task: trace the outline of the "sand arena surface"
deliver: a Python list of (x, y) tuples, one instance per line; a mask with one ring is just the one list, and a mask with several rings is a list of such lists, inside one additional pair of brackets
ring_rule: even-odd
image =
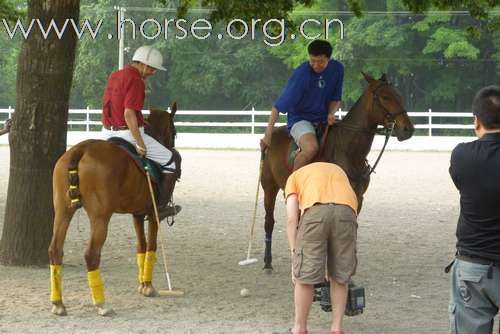
[[(247, 237), (254, 202), (260, 152), (254, 151), (180, 150), (183, 157), (183, 178), (176, 188), (175, 201), (184, 207), (174, 226), (163, 231), (166, 236), (168, 257), (173, 285), (186, 291), (186, 296), (179, 298), (146, 298), (136, 292), (135, 236), (131, 216), (114, 214), (102, 256), (101, 268), (107, 300), (117, 313), (111, 318), (98, 317), (91, 304), (83, 255), (88, 235), (88, 220), (84, 211), (80, 210), (73, 219), (66, 238), (63, 272), (63, 298), (69, 314), (65, 317), (56, 317), (50, 313), (49, 291), (49, 270), (0, 266), (0, 333), (260, 333), (269, 333), (291, 327), (293, 314), (290, 263), (285, 231), (285, 213), (281, 192), (278, 196), (273, 248), (274, 274), (269, 276), (262, 272), (264, 242), (262, 192), (260, 198), (254, 253), (259, 263), (241, 268), (237, 263), (246, 257)], [(345, 320), (346, 333), (410, 333), (447, 333), (448, 276), (442, 271), (454, 254), (455, 230), (458, 211), (458, 195), (448, 175), (449, 152), (386, 152), (366, 194), (363, 210), (359, 218), (358, 245), (359, 267), (354, 280), (366, 288), (367, 307), (364, 314)], [(0, 230), (3, 224), (8, 179), (9, 151), (8, 146), (0, 146)], [(330, 314), (313, 305), (309, 327), (311, 334), (328, 333)], [(167, 288), (159, 253), (159, 261), (155, 269), (154, 284), (157, 288)], [(246, 298), (239, 296), (242, 288), (249, 288), (250, 296)]]

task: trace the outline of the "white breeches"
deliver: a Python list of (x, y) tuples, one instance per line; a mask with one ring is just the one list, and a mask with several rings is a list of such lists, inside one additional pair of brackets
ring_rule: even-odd
[[(163, 169), (163, 168), (176, 169), (175, 163), (173, 160), (168, 166), (167, 164), (172, 157), (172, 152), (158, 142), (150, 136), (144, 133), (143, 127), (140, 127), (139, 130), (141, 134), (146, 147), (146, 157), (160, 164), (161, 165), (163, 173), (172, 173), (172, 171), (167, 170)], [(116, 131), (108, 130), (103, 127), (102, 132), (105, 140), (112, 137), (119, 137), (129, 142), (135, 146), (136, 142), (131, 133), (130, 130), (120, 130)]]

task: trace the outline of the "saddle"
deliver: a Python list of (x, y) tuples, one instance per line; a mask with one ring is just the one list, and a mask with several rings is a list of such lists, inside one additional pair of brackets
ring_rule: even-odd
[[(161, 183), (162, 177), (161, 169), (160, 165), (156, 162), (150, 159), (146, 158), (142, 158), (137, 152), (135, 148), (132, 144), (125, 140), (121, 138), (117, 137), (110, 137), (108, 141), (119, 146), (121, 148), (125, 150), (136, 165), (143, 174), (146, 175), (146, 165), (149, 170), (151, 179), (154, 185), (157, 186)], [(155, 189), (156, 192), (158, 189)]]
[[(293, 168), (295, 158), (299, 151), (300, 150), (294, 139), (293, 139), (290, 134), (289, 136), (292, 140), (288, 151), (287, 157), (288, 157), (287, 161), (289, 166)], [(323, 142), (321, 142), (324, 131), (326, 127), (326, 124), (320, 124), (317, 126), (315, 126), (316, 133), (316, 137), (321, 146)]]

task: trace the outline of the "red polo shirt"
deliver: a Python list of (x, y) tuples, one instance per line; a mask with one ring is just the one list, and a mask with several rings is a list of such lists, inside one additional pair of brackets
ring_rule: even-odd
[(138, 126), (141, 127), (144, 123), (144, 119), (141, 111), (144, 105), (145, 93), (145, 85), (138, 70), (129, 64), (121, 70), (112, 73), (108, 79), (104, 92), (102, 100), (102, 122), (104, 126), (125, 126), (126, 124), (124, 116), (125, 108), (132, 109), (136, 111)]

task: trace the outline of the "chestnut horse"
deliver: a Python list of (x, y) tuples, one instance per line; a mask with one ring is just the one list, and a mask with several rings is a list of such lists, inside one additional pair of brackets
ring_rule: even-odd
[[(62, 300), (62, 274), (63, 246), (69, 224), (76, 210), (82, 205), (90, 219), (90, 237), (85, 254), (88, 274), (88, 280), (93, 302), (99, 314), (105, 315), (113, 311), (105, 307), (104, 289), (99, 270), (101, 250), (106, 239), (109, 221), (113, 213), (131, 213), (133, 217), (137, 241), (137, 262), (139, 270), (139, 292), (145, 296), (155, 296), (156, 292), (152, 285), (152, 275), (156, 257), (158, 227), (155, 219), (151, 197), (146, 176), (138, 167), (126, 151), (115, 144), (102, 140), (91, 139), (79, 143), (64, 153), (56, 163), (53, 174), (53, 200), (55, 215), (52, 239), (49, 248), (51, 279), (51, 291), (52, 313), (65, 316), (66, 310)], [(152, 110), (146, 121), (146, 132), (170, 150), (174, 145), (175, 135), (174, 117), (177, 105), (173, 104), (171, 113), (160, 110)], [(144, 223), (145, 216), (149, 217), (148, 236), (146, 243)], [(176, 161), (178, 169), (180, 162)]]
[[(401, 96), (386, 79), (385, 74), (378, 80), (362, 73), (369, 84), (365, 91), (342, 121), (335, 124), (327, 133), (326, 140), (315, 161), (331, 162), (339, 165), (347, 174), (358, 199), (358, 214), (361, 208), (363, 197), (369, 183), (370, 168), (366, 159), (371, 147), (378, 124), (387, 128), (394, 126), (393, 132), (401, 142), (413, 136), (414, 128), (403, 105)], [(267, 150), (264, 159), (261, 182), (264, 192), (265, 222), (265, 241), (264, 270), (268, 273), (272, 272), (272, 234), (275, 222), (274, 215), (276, 196), (280, 188), (284, 189), (288, 176), (292, 173), (292, 166), (288, 166), (287, 157), (292, 141), (285, 126), (274, 129), (271, 144)]]

